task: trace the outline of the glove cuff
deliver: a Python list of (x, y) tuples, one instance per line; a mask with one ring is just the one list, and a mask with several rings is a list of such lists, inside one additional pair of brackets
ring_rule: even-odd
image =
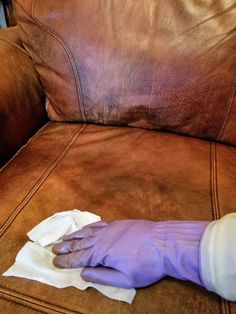
[(199, 250), (201, 239), (207, 226), (210, 223), (206, 221), (167, 221), (165, 222), (160, 222), (156, 223), (155, 234), (155, 239), (158, 249), (158, 253), (162, 258), (163, 267), (166, 276), (170, 276), (179, 279), (192, 281), (204, 287), (204, 284), (200, 274), (200, 259)]

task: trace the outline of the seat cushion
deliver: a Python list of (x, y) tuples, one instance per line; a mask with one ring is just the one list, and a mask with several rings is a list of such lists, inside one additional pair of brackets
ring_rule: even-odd
[[(31, 140), (0, 172), (0, 206), (1, 210), (0, 271), (2, 273), (13, 264), (16, 255), (27, 240), (26, 233), (39, 222), (56, 212), (76, 208), (93, 212), (101, 216), (103, 220), (110, 221), (117, 219), (132, 219), (136, 218), (158, 220), (176, 219), (207, 220), (218, 218), (227, 213), (236, 211), (236, 150), (232, 147), (177, 135), (132, 128), (49, 122)], [(0, 291), (1, 295), (0, 307), (4, 309), (4, 313), (113, 313), (186, 313), (205, 314), (236, 313), (235, 304), (224, 301), (217, 296), (191, 283), (168, 278), (147, 288), (138, 290), (134, 303), (130, 305), (109, 299), (93, 289), (80, 291), (73, 288), (59, 289), (29, 280), (11, 277), (1, 277)]]
[(235, 93), (236, 41), (234, 32), (236, 11), (235, 0), (198, 1), (194, 0), (164, 0), (128, 0), (111, 1), (97, 0), (72, 0), (68, 1), (60, 0), (14, 0), (17, 17), (21, 30), (20, 37), (32, 58), (39, 73), (47, 95), (47, 110), (50, 118), (59, 121), (75, 121), (117, 125), (126, 125), (152, 129), (165, 130), (226, 142), (236, 145), (236, 97)]

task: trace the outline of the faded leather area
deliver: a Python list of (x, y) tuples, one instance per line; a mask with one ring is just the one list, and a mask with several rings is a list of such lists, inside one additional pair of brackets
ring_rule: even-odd
[[(178, 219), (201, 220), (211, 220), (230, 212), (236, 212), (236, 204), (232, 197), (236, 192), (236, 157), (234, 148), (177, 135), (133, 128), (50, 122), (14, 157), (13, 161), (0, 171), (0, 202), (1, 214), (0, 245), (1, 257), (0, 272), (2, 273), (13, 263), (17, 253), (27, 240), (26, 233), (39, 222), (56, 212), (77, 208), (90, 211), (101, 216), (103, 220), (111, 221), (117, 219), (132, 219), (137, 218), (159, 220)], [(106, 298), (93, 289), (79, 291), (74, 288), (58, 289), (33, 281), (11, 277), (1, 277), (0, 292), (6, 312), (8, 314), (14, 301), (14, 311), (24, 309), (23, 313), (113, 313), (184, 313), (205, 314), (235, 313), (234, 304), (222, 301), (215, 295), (193, 284), (168, 278), (145, 289), (138, 289), (138, 293), (132, 306)]]
[(15, 8), (21, 31), (21, 37), (35, 63), (47, 94), (47, 110), (51, 119), (61, 121), (74, 121), (89, 122), (110, 125), (125, 125), (144, 128), (170, 131), (213, 140), (236, 144), (236, 129), (233, 122), (236, 117), (235, 89), (236, 47), (235, 29), (236, 21), (236, 6), (234, 0), (224, 1), (186, 1), (132, 0), (128, 1), (78, 0), (49, 0), (45, 3), (38, 0), (15, 0)]

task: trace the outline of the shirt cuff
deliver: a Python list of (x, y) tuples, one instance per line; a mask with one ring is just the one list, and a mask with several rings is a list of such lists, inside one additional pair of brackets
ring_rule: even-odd
[(232, 213), (227, 215), (220, 219), (212, 222), (207, 226), (200, 243), (200, 271), (203, 283), (207, 289), (216, 293), (227, 300), (236, 301), (236, 213)]

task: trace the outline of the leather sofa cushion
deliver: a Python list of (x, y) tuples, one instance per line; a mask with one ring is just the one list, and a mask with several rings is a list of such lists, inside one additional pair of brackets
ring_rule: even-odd
[[(0, 273), (4, 272), (13, 262), (17, 253), (27, 240), (26, 233), (42, 220), (56, 212), (76, 208), (93, 212), (107, 221), (134, 218), (159, 220), (174, 219), (209, 220), (217, 218), (227, 213), (236, 211), (236, 159), (235, 148), (180, 136), (133, 128), (49, 122), (0, 172), (0, 205), (1, 211), (0, 248), (1, 254)], [(130, 306), (121, 302), (108, 299), (93, 289), (80, 291), (73, 288), (59, 289), (29, 280), (11, 277), (1, 277), (0, 291), (5, 312), (10, 314), (14, 303), (14, 313), (28, 313), (28, 307), (34, 313), (42, 312), (47, 313), (158, 313), (167, 314), (171, 313), (220, 314), (222, 308), (229, 309), (231, 314), (236, 313), (235, 304), (224, 301), (217, 296), (193, 284), (168, 278), (150, 287), (138, 290), (134, 303)], [(21, 310), (23, 304), (25, 312)]]
[(46, 108), (51, 119), (59, 121), (75, 121), (114, 125), (124, 125), (177, 132), (199, 137), (236, 144), (236, 127), (234, 122), (236, 118), (235, 77), (236, 57), (235, 59), (236, 43), (235, 36), (233, 31), (236, 25), (236, 9), (234, 0), (220, 1), (150, 0), (146, 1), (136, 0), (105, 1), (101, 0), (72, 0), (68, 1), (60, 0), (14, 0), (18, 22), (22, 30), (21, 37), (39, 72), (47, 94)]

